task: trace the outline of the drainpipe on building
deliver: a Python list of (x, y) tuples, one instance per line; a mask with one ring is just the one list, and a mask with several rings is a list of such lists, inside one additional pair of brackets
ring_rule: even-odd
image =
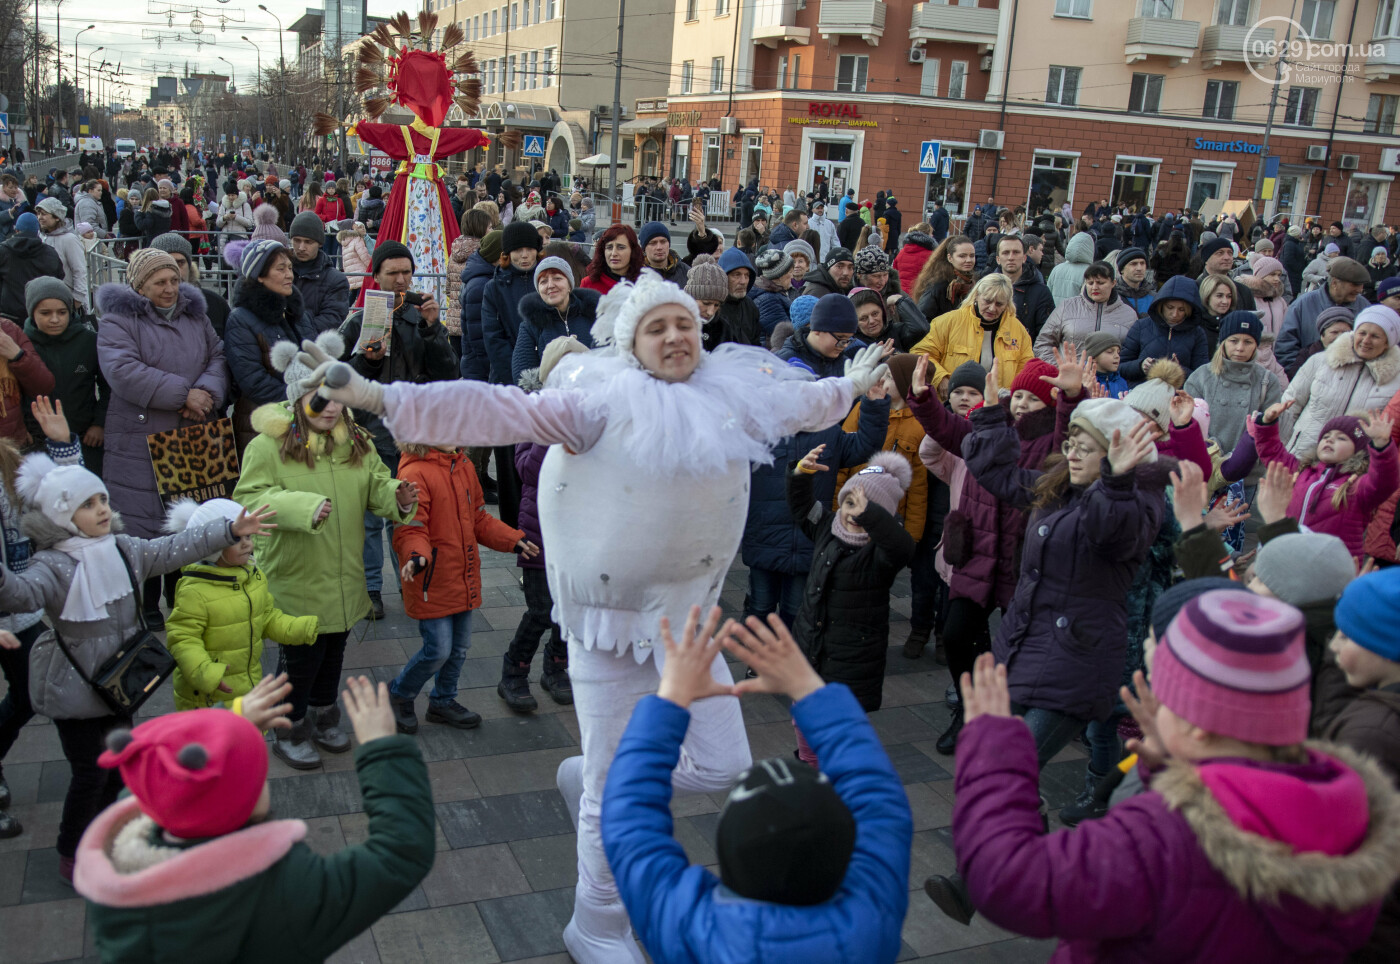
[[(998, 125), (1000, 130), (1005, 131), (1005, 120), (1009, 93), (1010, 73), (1014, 52), (1014, 44), (1019, 4), (1019, 0), (1013, 0), (1012, 10), (1007, 52), (1004, 71), (1003, 88)], [(989, 195), (995, 198), (997, 189), (1001, 151), (997, 151), (994, 162), (993, 179)], [(971, 197), (969, 184), (967, 197)]]
[(1324, 209), (1323, 204), (1327, 189), (1327, 178), (1336, 132), (1342, 94), (1342, 86), (1346, 77), (1350, 56), (1351, 46), (1357, 19), (1360, 0), (1353, 0), (1353, 5), (1342, 66), (1338, 81), (1337, 95), (1327, 141), (1327, 159), (1324, 163), (1323, 177), (1317, 199), (1316, 212), (1320, 217)]

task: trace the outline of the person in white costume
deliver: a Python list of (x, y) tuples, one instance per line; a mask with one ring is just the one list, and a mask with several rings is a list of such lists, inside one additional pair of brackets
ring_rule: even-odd
[[(565, 356), (551, 372), (546, 389), (530, 396), (516, 387), (466, 381), (382, 385), (366, 381), (306, 341), (302, 358), (322, 385), (320, 393), (362, 411), (378, 412), (398, 441), (445, 446), (499, 446), (528, 442), (552, 445), (540, 472), (538, 505), (555, 620), (565, 631), (583, 754), (561, 763), (557, 781), (578, 827), (578, 879), (573, 917), (564, 933), (565, 946), (578, 964), (642, 962), (603, 852), (598, 815), (607, 771), (635, 703), (657, 687), (665, 649), (659, 644), (660, 619), (683, 626), (691, 606), (713, 607), (741, 540), (747, 511), (751, 462), (771, 463), (771, 447), (788, 434), (825, 428), (844, 418), (853, 402), (883, 377), (880, 345), (864, 349), (841, 377), (818, 381), (759, 348), (729, 344), (703, 352), (698, 305), (681, 288), (646, 273), (633, 285), (620, 283), (601, 301), (592, 334), (598, 350)], [(724, 792), (752, 762), (737, 698), (721, 697), (696, 703), (673, 783), (678, 792)], [(722, 657), (711, 667), (717, 681), (733, 682)]]

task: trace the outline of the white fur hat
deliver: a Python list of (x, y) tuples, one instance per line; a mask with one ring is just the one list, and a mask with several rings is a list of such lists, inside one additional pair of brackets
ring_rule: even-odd
[(97, 475), (78, 465), (59, 466), (46, 454), (33, 454), (23, 460), (16, 478), (16, 490), (22, 498), (39, 509), (48, 520), (75, 535), (81, 534), (72, 520), (73, 513), (94, 494), (107, 493), (105, 485)]
[[(212, 499), (200, 504), (191, 498), (178, 499), (170, 506), (163, 528), (168, 533), (177, 534), (189, 528), (200, 528), (213, 521), (222, 520), (237, 522), (244, 508), (232, 500), (221, 498)], [(208, 564), (215, 564), (224, 550), (220, 549), (202, 561)]]
[(635, 365), (640, 366), (633, 353), (633, 345), (636, 328), (641, 319), (651, 310), (662, 305), (677, 304), (685, 308), (699, 325), (700, 321), (699, 309), (695, 299), (678, 286), (665, 280), (649, 269), (644, 269), (635, 283), (619, 282), (600, 300), (591, 334), (596, 345), (612, 345), (618, 354), (625, 356)]
[[(289, 341), (280, 341), (273, 345), (270, 354), (273, 366), (283, 374), (287, 389), (288, 400), (294, 404), (306, 394), (319, 386), (308, 381), (313, 371), (297, 360), (297, 354), (300, 350), (299, 344)], [(344, 341), (335, 330), (327, 330), (316, 337), (315, 343), (331, 357), (340, 358), (344, 353)]]
[[(1079, 426), (1107, 450), (1110, 446), (1113, 433), (1118, 430), (1124, 438), (1146, 417), (1140, 411), (1124, 400), (1099, 398), (1082, 401), (1076, 408), (1070, 422), (1070, 426)], [(1154, 462), (1158, 459), (1155, 447), (1143, 461)]]

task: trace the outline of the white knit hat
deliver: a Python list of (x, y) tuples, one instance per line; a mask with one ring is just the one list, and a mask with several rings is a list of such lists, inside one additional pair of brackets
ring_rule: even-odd
[[(282, 372), (287, 388), (287, 399), (294, 404), (308, 392), (320, 386), (309, 381), (312, 370), (296, 359), (301, 346), (291, 341), (280, 341), (273, 345), (270, 354), (273, 367)], [(344, 342), (335, 330), (328, 330), (318, 335), (314, 342), (332, 358), (340, 358), (344, 353)]]
[[(201, 528), (211, 522), (222, 519), (231, 523), (237, 522), (243, 511), (243, 507), (234, 501), (223, 498), (216, 498), (200, 503), (188, 498), (175, 500), (170, 507), (163, 528), (168, 533), (177, 534), (191, 528)], [(222, 548), (201, 561), (207, 564), (216, 564), (223, 551)]]
[(633, 345), (636, 328), (641, 319), (651, 310), (662, 305), (675, 304), (684, 307), (699, 325), (700, 319), (698, 305), (693, 297), (678, 286), (665, 280), (649, 269), (644, 269), (635, 283), (619, 282), (600, 300), (591, 332), (595, 345), (613, 347), (617, 354), (625, 356), (635, 365), (640, 366), (633, 353)]
[(16, 491), (28, 502), (37, 507), (49, 521), (75, 535), (82, 535), (72, 520), (74, 512), (95, 494), (107, 493), (106, 486), (97, 475), (78, 465), (57, 465), (48, 455), (32, 454), (23, 460), (16, 478)]
[[(1086, 400), (1077, 405), (1069, 426), (1079, 426), (1107, 450), (1110, 446), (1113, 433), (1118, 430), (1124, 438), (1143, 420), (1144, 415), (1124, 400), (1099, 398)], [(1155, 446), (1143, 461), (1154, 463), (1157, 459), (1157, 452)]]

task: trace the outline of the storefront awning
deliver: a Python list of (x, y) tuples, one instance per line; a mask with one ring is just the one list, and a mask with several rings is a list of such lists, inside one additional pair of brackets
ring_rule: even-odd
[(611, 162), (610, 157), (607, 153), (599, 153), (589, 156), (578, 162), (583, 166), (609, 166)]
[(619, 127), (619, 131), (635, 134), (651, 133), (665, 130), (667, 126), (666, 118), (663, 116), (651, 118), (639, 118), (622, 123)]
[(480, 116), (486, 127), (504, 126), (510, 128), (538, 131), (551, 131), (558, 120), (550, 108), (539, 105), (505, 102), (490, 102), (482, 106)]

